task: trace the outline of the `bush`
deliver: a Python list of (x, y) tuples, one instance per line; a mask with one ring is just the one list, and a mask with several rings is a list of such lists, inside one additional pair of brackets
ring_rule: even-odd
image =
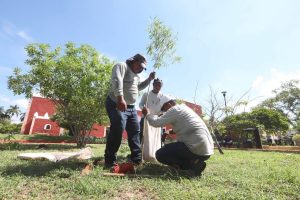
[(20, 129), (21, 131), (22, 124), (17, 124), (3, 123), (5, 124), (0, 124), (0, 133), (3, 133), (16, 134), (20, 133)]
[(87, 140), (87, 142), (95, 144), (105, 144), (106, 142), (106, 138), (97, 138), (93, 136), (90, 136)]
[(295, 145), (300, 146), (300, 134), (295, 134), (292, 138), (293, 142), (294, 140)]

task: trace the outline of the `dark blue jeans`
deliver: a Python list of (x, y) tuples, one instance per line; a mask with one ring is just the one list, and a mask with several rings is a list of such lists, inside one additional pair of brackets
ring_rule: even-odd
[(123, 131), (126, 130), (128, 137), (128, 144), (130, 148), (131, 152), (131, 160), (135, 163), (140, 163), (142, 158), (141, 152), (140, 135), (139, 136), (140, 130), (140, 126), (136, 109), (132, 106), (128, 106), (125, 112), (118, 111), (116, 107), (116, 103), (107, 96), (106, 103), (106, 108), (110, 121), (110, 130), (107, 136), (106, 146), (105, 153), (104, 158), (105, 156), (105, 164), (110, 165), (116, 162), (117, 156), (117, 152), (121, 144)]
[(156, 159), (161, 163), (172, 166), (177, 168), (178, 167), (183, 170), (187, 170), (192, 168), (194, 162), (197, 158), (200, 162), (203, 162), (209, 158), (211, 156), (200, 156), (195, 154), (191, 152), (185, 144), (181, 142), (173, 142), (175, 143), (170, 143), (165, 145), (160, 149), (156, 151)]
[(144, 121), (144, 117), (142, 117), (140, 121), (140, 141), (142, 142), (143, 137), (143, 133)]

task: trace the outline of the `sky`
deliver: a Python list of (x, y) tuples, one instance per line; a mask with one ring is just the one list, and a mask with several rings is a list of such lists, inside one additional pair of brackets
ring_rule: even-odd
[[(164, 82), (162, 92), (189, 101), (197, 103), (207, 108), (211, 87), (219, 99), (224, 100), (221, 91), (225, 91), (228, 104), (241, 97), (245, 92), (249, 91), (245, 97), (250, 100), (249, 107), (256, 104), (272, 95), (272, 90), (279, 87), (282, 82), (294, 79), (300, 79), (300, 0), (213, 0), (209, 1), (199, 0), (101, 0), (42, 0), (28, 0), (24, 1), (10, 0), (0, 0), (0, 105), (6, 109), (11, 105), (18, 105), (24, 113), (29, 101), (22, 95), (15, 95), (7, 88), (7, 77), (12, 74), (14, 67), (19, 67), (25, 72), (31, 69), (24, 63), (27, 57), (24, 47), (31, 43), (47, 43), (53, 48), (61, 46), (70, 41), (78, 44), (89, 44), (102, 54), (116, 61), (124, 61), (138, 52), (146, 55), (146, 48), (150, 42), (147, 29), (153, 18), (157, 17), (177, 35), (177, 53), (182, 59), (180, 63), (170, 65), (156, 71), (156, 75)], [(153, 70), (152, 63), (148, 61), (148, 71), (141, 76), (147, 78), (147, 74)]]

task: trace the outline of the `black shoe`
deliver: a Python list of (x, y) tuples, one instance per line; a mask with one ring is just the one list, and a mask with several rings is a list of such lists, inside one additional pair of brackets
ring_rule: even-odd
[(195, 159), (195, 161), (192, 168), (193, 171), (195, 176), (201, 176), (202, 172), (204, 171), (206, 167), (206, 163), (203, 161), (201, 161), (197, 159), (196, 161)]
[(142, 161), (130, 161), (135, 165), (133, 166), (138, 166), (142, 165)]
[(136, 166), (140, 165), (142, 163), (142, 159), (141, 158), (137, 158), (133, 159), (131, 158), (127, 160), (129, 161), (127, 162), (131, 162)]
[(138, 159), (140, 160), (132, 160), (131, 158), (131, 154), (128, 154), (126, 157), (127, 162), (131, 162), (135, 165), (137, 166), (138, 165), (142, 164), (142, 160)]

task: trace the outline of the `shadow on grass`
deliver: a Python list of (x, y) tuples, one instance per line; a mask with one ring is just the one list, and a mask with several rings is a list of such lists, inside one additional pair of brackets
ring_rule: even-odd
[(61, 178), (66, 178), (70, 177), (73, 173), (73, 171), (80, 171), (87, 164), (84, 162), (72, 161), (56, 163), (51, 162), (47, 161), (25, 161), (21, 164), (7, 167), (1, 174), (1, 176), (11, 176), (20, 175), (20, 174), (25, 176), (36, 177), (51, 176), (51, 175), (53, 171), (54, 176)]
[(15, 142), (12, 142), (8, 143), (0, 143), (0, 151), (13, 150), (17, 150), (21, 151), (28, 150), (62, 150), (79, 149), (73, 144), (35, 144), (25, 143), (23, 144)]
[[(123, 178), (121, 177), (134, 178), (139, 178), (137, 179), (144, 178), (153, 178), (167, 180), (180, 180), (183, 178), (190, 179), (199, 178), (199, 176), (197, 177), (193, 175), (190, 171), (184, 170), (177, 170), (174, 168), (156, 163), (143, 163), (143, 164), (137, 167), (135, 173), (133, 174), (128, 174), (124, 176), (115, 176), (111, 175), (112, 177), (116, 177)], [(97, 157), (93, 159), (93, 162), (94, 166), (103, 169), (104, 165), (104, 158), (102, 157)], [(122, 163), (127, 162), (127, 157), (125, 156), (118, 156), (118, 163)], [(110, 169), (106, 169), (102, 172), (105, 173), (110, 172)]]
[[(43, 176), (58, 178), (68, 178), (75, 173), (80, 173), (91, 161), (94, 165), (94, 167), (100, 167), (102, 170), (104, 166), (104, 157), (95, 157), (88, 161), (76, 161), (60, 162), (56, 163), (45, 160), (46, 161), (36, 160), (24, 160), (21, 164), (17, 164), (13, 166), (8, 166), (2, 171), (1, 176), (8, 177), (22, 175), (30, 177), (45, 177)], [(179, 171), (173, 168), (160, 164), (144, 163), (136, 169), (135, 174), (130, 174), (124, 177), (141, 179), (142, 178), (152, 178), (166, 180), (180, 180), (184, 178), (188, 179), (199, 178), (199, 177), (190, 176), (192, 175), (186, 171), (180, 170)], [(127, 157), (120, 156), (118, 160), (126, 160)], [(109, 169), (103, 171), (104, 173), (109, 171)]]
[(138, 178), (139, 174), (142, 178), (144, 176), (142, 175), (147, 175), (148, 178), (157, 178), (165, 180), (179, 180), (183, 178), (189, 179), (198, 178), (200, 177), (195, 177), (190, 171), (184, 170), (178, 170), (172, 167), (164, 165), (158, 164), (149, 163), (145, 163), (140, 167), (138, 168), (136, 172)]

